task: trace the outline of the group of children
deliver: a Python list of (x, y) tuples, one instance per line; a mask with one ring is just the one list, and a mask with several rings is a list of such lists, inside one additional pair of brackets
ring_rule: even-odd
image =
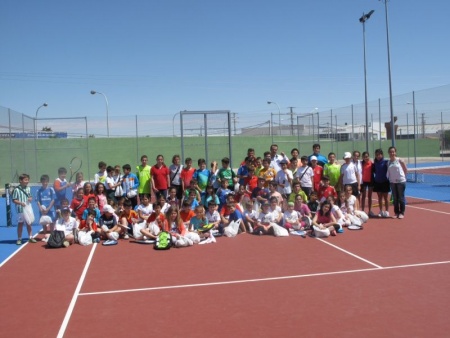
[[(43, 232), (42, 240), (47, 241), (52, 230), (62, 230), (65, 234), (64, 247), (74, 243), (94, 243), (104, 240), (106, 244), (116, 244), (120, 238), (150, 242), (155, 240), (161, 231), (171, 232), (175, 246), (184, 246), (213, 242), (233, 227), (237, 233), (250, 233), (258, 235), (280, 235), (280, 228), (285, 229), (287, 234), (303, 235), (336, 234), (343, 231), (343, 227), (351, 225), (361, 226), (370, 217), (389, 217), (388, 192), (392, 188), (394, 199), (394, 212), (399, 219), (404, 217), (404, 195), (406, 168), (403, 161), (397, 158), (395, 148), (389, 148), (390, 160), (385, 160), (381, 149), (376, 149), (374, 163), (370, 159), (369, 154), (364, 152), (360, 161), (358, 151), (344, 154), (342, 166), (337, 163), (335, 154), (331, 153), (326, 157), (320, 154), (320, 144), (313, 145), (313, 155), (299, 157), (299, 149), (292, 149), (290, 159), (284, 153), (278, 154), (278, 146), (273, 144), (263, 158), (256, 157), (253, 149), (248, 149), (247, 156), (236, 171), (230, 167), (230, 160), (226, 157), (221, 160), (221, 168), (213, 161), (209, 170), (204, 159), (198, 159), (198, 169), (192, 167), (192, 159), (186, 158), (184, 167), (180, 163), (180, 155), (173, 155), (171, 166), (166, 166), (163, 155), (158, 155), (154, 166), (148, 165), (148, 157), (144, 155), (134, 174), (129, 164), (112, 167), (101, 161), (93, 183), (85, 182), (82, 173), (77, 173), (75, 182), (66, 182), (66, 168), (60, 168), (53, 187), (49, 187), (49, 175), (41, 175), (41, 187), (33, 197), (28, 186), (29, 176), (24, 174), (19, 177), (20, 185), (13, 191), (13, 201), (17, 205), (18, 219), (18, 245), (22, 244), (23, 207), (34, 199), (38, 205)], [(377, 192), (380, 211), (378, 215), (373, 212), (372, 191)], [(31, 233), (31, 226), (27, 223), (30, 243), (36, 242)], [(69, 188), (72, 192), (73, 198), (69, 201), (66, 193)], [(83, 241), (87, 234), (92, 241)], [(364, 212), (367, 198), (368, 213)]]

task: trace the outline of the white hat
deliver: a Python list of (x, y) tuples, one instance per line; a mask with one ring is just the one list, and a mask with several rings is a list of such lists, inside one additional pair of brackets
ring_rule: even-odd
[(343, 159), (344, 158), (345, 159), (353, 157), (352, 156), (350, 152), (345, 152), (344, 155)]
[(110, 205), (106, 205), (103, 207), (103, 211), (106, 212), (110, 213), (114, 213), (114, 210), (112, 206)]
[(311, 156), (310, 159), (310, 161), (316, 160), (317, 161), (318, 160), (316, 156)]

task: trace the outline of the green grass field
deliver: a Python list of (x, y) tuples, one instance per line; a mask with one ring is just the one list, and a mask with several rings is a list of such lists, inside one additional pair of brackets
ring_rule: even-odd
[[(133, 167), (139, 164), (141, 155), (146, 154), (149, 158), (149, 164), (153, 164), (157, 155), (161, 154), (165, 157), (166, 163), (170, 164), (172, 156), (176, 154), (182, 155), (181, 138), (177, 137), (145, 137), (136, 138), (40, 139), (35, 144), (35, 139), (15, 140), (0, 139), (0, 183), (2, 187), (7, 183), (16, 182), (18, 175), (25, 172), (31, 175), (31, 182), (38, 182), (41, 174), (48, 174), (52, 181), (57, 175), (57, 168), (62, 167), (68, 168), (70, 160), (75, 156), (81, 158), (83, 162), (82, 170), (87, 178), (93, 178), (99, 161), (105, 161), (108, 165), (112, 165), (129, 163)], [(184, 158), (191, 157), (195, 166), (199, 158), (218, 161), (222, 158), (229, 155), (227, 137), (209, 137), (207, 141), (208, 145), (208, 157), (205, 150), (205, 139), (201, 137), (186, 137), (184, 141)], [(237, 168), (246, 155), (247, 149), (251, 147), (255, 149), (257, 155), (262, 156), (265, 151), (269, 150), (272, 140), (271, 136), (233, 136), (232, 141), (232, 154), (231, 158), (233, 167)], [(292, 148), (299, 148), (301, 155), (311, 155), (313, 140), (304, 138), (299, 141), (296, 137), (279, 137), (273, 140), (279, 145), (279, 152), (283, 151), (289, 155)], [(323, 155), (332, 151), (336, 153), (338, 160), (342, 158), (344, 151), (361, 150), (365, 148), (365, 141), (353, 142), (339, 142), (322, 139), (320, 141)], [(416, 144), (417, 157), (439, 157), (439, 139), (417, 139)], [(396, 145), (399, 156), (405, 158), (414, 156), (413, 140), (396, 140)], [(380, 148), (380, 141), (369, 142), (369, 150), (372, 156), (374, 149)], [(381, 147), (386, 154), (391, 141), (381, 141)]]

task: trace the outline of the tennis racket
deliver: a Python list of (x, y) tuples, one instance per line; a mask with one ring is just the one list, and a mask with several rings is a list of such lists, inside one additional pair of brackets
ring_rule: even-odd
[(70, 176), (69, 183), (73, 181), (72, 180), (80, 170), (82, 166), (82, 161), (81, 159), (77, 157), (73, 157), (70, 162), (69, 166), (70, 172)]
[(363, 228), (363, 226), (360, 226), (352, 224), (353, 225), (349, 225), (347, 228), (350, 230), (362, 230)]

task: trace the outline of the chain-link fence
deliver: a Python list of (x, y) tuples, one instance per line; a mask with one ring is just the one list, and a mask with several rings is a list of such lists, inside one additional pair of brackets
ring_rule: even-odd
[[(0, 181), (2, 186), (7, 182), (16, 182), (19, 174), (27, 171), (35, 183), (44, 172), (53, 178), (58, 167), (66, 166), (75, 155), (83, 160), (83, 169), (86, 177), (92, 177), (97, 170), (97, 163), (101, 160), (111, 164), (138, 163), (142, 154), (148, 155), (151, 163), (156, 155), (161, 153), (168, 159), (182, 151), (181, 136), (183, 130), (189, 140), (186, 156), (194, 160), (205, 156), (205, 142), (210, 148), (210, 160), (217, 160), (232, 153), (232, 160), (235, 164), (240, 163), (248, 148), (253, 146), (259, 155), (268, 150), (271, 143), (277, 143), (281, 149), (288, 153), (292, 147), (300, 148), (303, 154), (309, 154), (313, 143), (320, 143), (324, 154), (331, 150), (340, 157), (344, 151), (367, 150), (372, 154), (376, 148), (385, 148), (392, 144), (390, 122), (391, 117), (389, 97), (368, 102), (367, 123), (364, 103), (322, 111), (317, 109), (307, 112), (297, 112), (292, 108), (285, 112), (281, 110), (249, 113), (232, 112), (228, 115), (219, 115), (208, 122), (208, 138), (205, 139), (204, 123), (188, 122), (181, 129), (180, 112), (175, 112), (173, 116), (151, 115), (136, 115), (110, 116), (107, 125), (106, 117), (40, 118), (32, 117), (0, 106)], [(393, 115), (395, 119), (395, 142), (400, 154), (411, 162), (418, 157), (444, 157), (450, 155), (450, 85), (393, 96)], [(233, 137), (233, 151), (228, 151), (228, 134), (230, 130)]]

